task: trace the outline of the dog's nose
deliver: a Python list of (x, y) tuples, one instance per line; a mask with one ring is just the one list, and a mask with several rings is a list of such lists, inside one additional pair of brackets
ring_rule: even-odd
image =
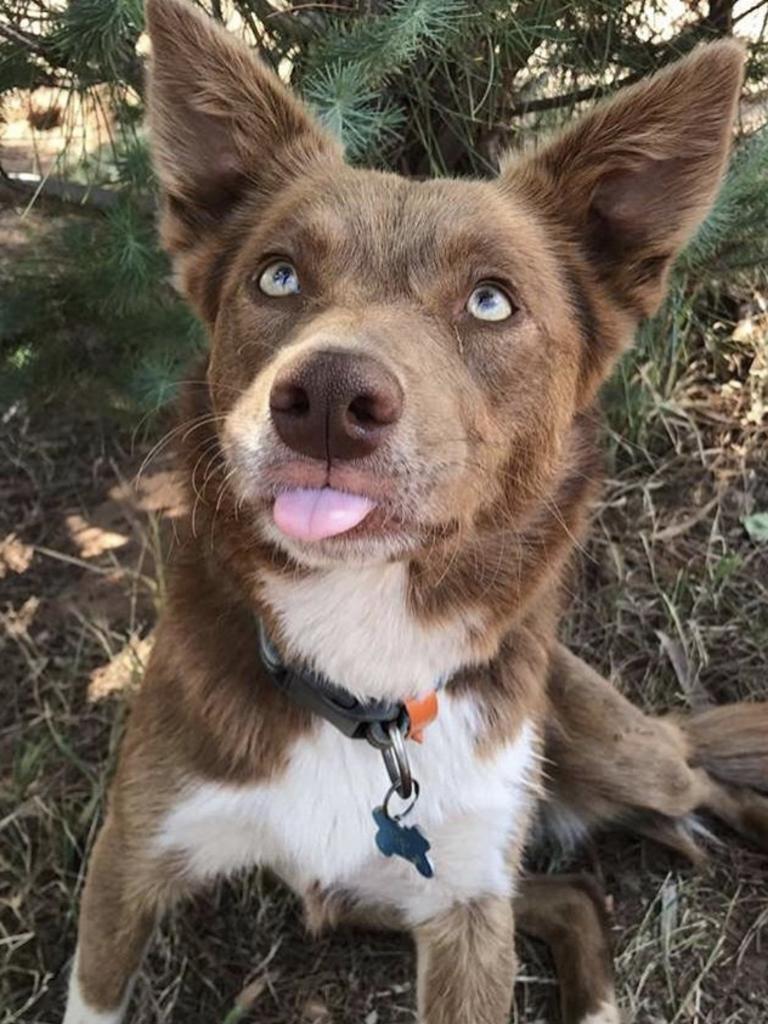
[(372, 356), (328, 350), (316, 352), (284, 368), (274, 382), (270, 396), (270, 412), (277, 433), (286, 444), (296, 452), (323, 460), (360, 458), (371, 454), (382, 442), (402, 415), (403, 390), (393, 374)]

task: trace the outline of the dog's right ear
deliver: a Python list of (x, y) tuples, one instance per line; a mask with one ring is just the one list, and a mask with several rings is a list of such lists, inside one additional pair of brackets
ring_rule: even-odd
[(149, 121), (155, 168), (166, 200), (165, 243), (170, 250), (184, 248), (184, 240), (221, 224), (234, 207), (247, 197), (268, 197), (319, 158), (342, 159), (341, 146), (320, 127), (308, 110), (243, 42), (194, 9), (187, 0), (146, 0), (146, 19), (152, 47), (148, 95)]

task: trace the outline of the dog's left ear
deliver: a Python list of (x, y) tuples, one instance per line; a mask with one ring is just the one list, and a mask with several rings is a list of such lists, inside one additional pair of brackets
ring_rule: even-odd
[(341, 146), (320, 127), (304, 104), (287, 89), (272, 70), (244, 44), (194, 7), (188, 0), (146, 0), (146, 15), (152, 50), (148, 87), (149, 121), (154, 163), (166, 205), (164, 238), (171, 252), (218, 229), (244, 198), (269, 197), (319, 159), (341, 160)]
[(668, 268), (712, 206), (726, 165), (745, 58), (744, 48), (733, 39), (702, 46), (648, 80), (622, 90), (554, 140), (533, 153), (511, 160), (502, 171), (501, 185), (523, 192), (535, 206), (564, 224), (585, 253), (599, 279), (608, 286), (612, 298), (639, 319), (653, 313), (662, 300)]

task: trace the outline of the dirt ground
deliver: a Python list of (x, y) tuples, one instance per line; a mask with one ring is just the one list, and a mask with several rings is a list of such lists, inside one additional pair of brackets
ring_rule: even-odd
[[(167, 424), (158, 426), (152, 438), (60, 409), (43, 417), (31, 415), (21, 403), (6, 411), (0, 427), (0, 640), (3, 670), (0, 709), (0, 857), (0, 1024), (52, 1024), (61, 1018), (66, 968), (74, 946), (77, 903), (125, 716), (152, 640), (152, 626), (163, 600), (162, 551), (180, 511), (173, 470), (163, 447), (151, 452)], [(667, 439), (653, 455), (608, 431), (608, 479), (589, 545), (577, 558), (567, 632), (571, 642), (645, 707), (662, 709), (768, 696), (768, 544), (748, 535), (744, 518), (768, 509), (768, 446), (759, 359), (766, 346), (766, 326), (757, 316), (739, 325), (750, 345), (734, 344), (727, 372), (715, 377), (705, 354), (690, 367), (672, 401), (657, 411)], [(232, 1024), (236, 1021), (392, 1024), (414, 1020), (413, 958), (407, 941), (393, 937), (344, 934), (313, 940), (304, 936), (298, 906), (276, 883), (256, 872), (216, 887), (176, 912), (158, 933), (136, 987), (136, 1021)], [(763, 1024), (768, 1018), (768, 860), (720, 833), (709, 838), (710, 868), (699, 874), (663, 850), (625, 835), (600, 836), (571, 864), (600, 876), (612, 902), (620, 994), (629, 1024)], [(545, 953), (524, 944), (514, 1020), (530, 1024), (556, 1021), (556, 991)]]

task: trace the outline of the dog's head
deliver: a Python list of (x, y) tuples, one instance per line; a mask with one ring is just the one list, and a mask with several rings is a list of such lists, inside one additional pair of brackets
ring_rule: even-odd
[(551, 142), (508, 160), (494, 181), (439, 180), (423, 182), (347, 166), (339, 145), (257, 57), (216, 25), (200, 17), (184, 0), (148, 0), (153, 55), (149, 97), (155, 162), (163, 193), (163, 237), (184, 292), (208, 324), (212, 344), (207, 382), (230, 487), (258, 516), (264, 535), (302, 562), (403, 557), (444, 535), (480, 529), (483, 522), (525, 520), (574, 453), (573, 427), (641, 319), (654, 311), (663, 295), (668, 268), (713, 201), (725, 164), (743, 62), (742, 48), (734, 42), (715, 43), (609, 101)]

